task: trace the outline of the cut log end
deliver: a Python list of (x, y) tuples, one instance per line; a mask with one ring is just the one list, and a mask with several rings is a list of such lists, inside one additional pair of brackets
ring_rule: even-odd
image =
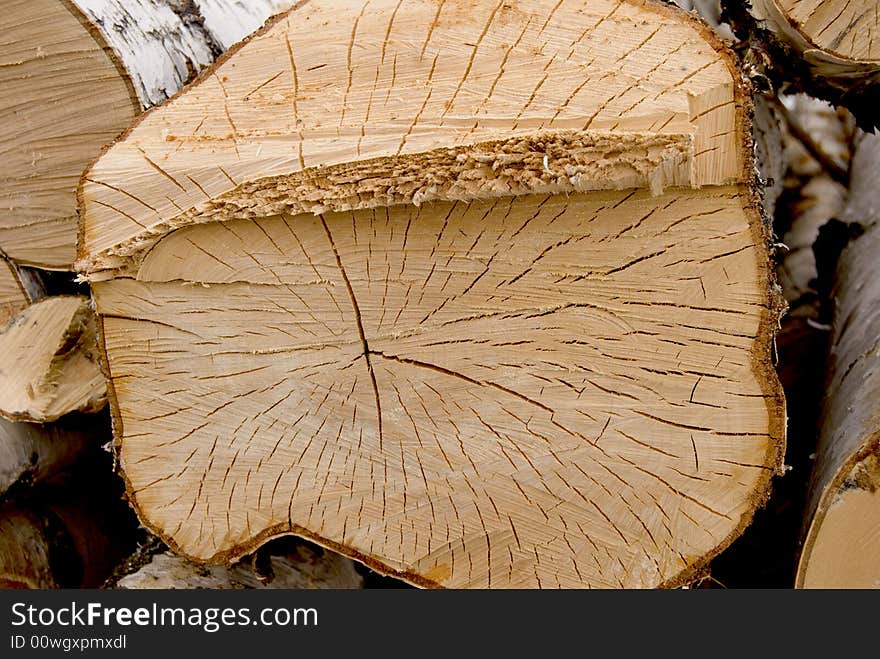
[[(3, 158), (4, 199), (0, 213), (0, 247), (13, 261), (55, 268), (70, 268), (75, 256), (76, 225), (75, 210), (76, 182), (86, 164), (136, 116), (140, 108), (98, 30), (92, 27), (74, 3), (55, 0), (14, 0), (6, 5), (0, 19), (0, 28), (7, 37), (0, 51), (0, 83), (5, 91), (0, 102), (3, 130)], [(68, 73), (59, 77), (59, 70)]]
[(876, 451), (852, 467), (841, 485), (835, 489), (825, 504), (827, 509), (810, 533), (808, 549), (800, 564), (799, 586), (805, 588), (880, 588), (880, 503), (880, 451)]
[[(245, 44), (181, 96), (142, 119), (83, 179), (81, 266), (93, 283), (111, 381), (121, 461), (132, 501), (145, 524), (181, 553), (204, 562), (235, 559), (276, 534), (297, 533), (417, 584), (459, 587), (650, 586), (680, 582), (735, 537), (763, 500), (781, 453), (783, 411), (769, 350), (779, 310), (771, 288), (765, 231), (753, 189), (745, 91), (720, 43), (684, 14), (648, 2), (613, 2), (479, 3), (387, 2), (305, 3)], [(425, 42), (420, 52), (409, 47), (416, 35)]]
[(0, 415), (15, 420), (49, 422), (71, 412), (95, 412), (106, 404), (106, 383), (100, 368), (96, 335), (96, 320), (87, 298), (74, 296), (54, 296), (35, 303), (13, 318), (0, 336), (0, 353), (5, 357), (0, 373)]
[(873, 130), (877, 125), (876, 108), (880, 92), (880, 42), (873, 37), (880, 29), (880, 16), (875, 3), (855, 2), (848, 0), (753, 0), (749, 3), (725, 0), (727, 13), (741, 39), (747, 40), (770, 55), (775, 72), (770, 75), (781, 83), (846, 107), (853, 112), (861, 126)]
[(880, 586), (880, 456), (879, 428), (880, 372), (878, 368), (878, 335), (880, 331), (877, 310), (880, 305), (880, 286), (875, 275), (880, 239), (880, 207), (876, 176), (880, 161), (880, 137), (868, 134), (860, 140), (854, 159), (848, 199), (840, 218), (851, 223), (858, 222), (865, 231), (841, 253), (835, 284), (835, 312), (829, 361), (829, 376), (809, 505), (807, 530), (796, 583), (799, 587), (872, 588)]

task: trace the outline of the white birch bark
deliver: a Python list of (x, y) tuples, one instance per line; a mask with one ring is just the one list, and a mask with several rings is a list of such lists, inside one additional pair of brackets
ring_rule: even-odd
[(221, 52), (259, 28), (269, 16), (288, 7), (293, 3), (279, 0), (252, 0), (247, 2), (224, 0), (200, 0), (196, 2), (181, 0), (74, 0), (74, 2), (99, 29), (118, 56), (129, 75), (142, 105), (146, 108), (161, 102), (175, 93), (196, 73), (209, 66)]

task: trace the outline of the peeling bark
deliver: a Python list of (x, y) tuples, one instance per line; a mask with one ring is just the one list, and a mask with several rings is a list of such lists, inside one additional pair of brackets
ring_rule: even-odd
[(147, 565), (119, 580), (116, 587), (123, 589), (363, 589), (363, 579), (356, 570), (351, 560), (329, 551), (300, 542), (282, 555), (274, 552), (264, 558), (265, 565), (258, 571), (253, 562), (242, 561), (232, 567), (200, 565), (168, 552), (155, 555)]
[(0, 374), (0, 415), (13, 420), (51, 422), (70, 412), (95, 412), (106, 404), (106, 383), (99, 364), (95, 316), (86, 297), (52, 296), (32, 305), (11, 319), (4, 331), (0, 332), (0, 354), (3, 358)]

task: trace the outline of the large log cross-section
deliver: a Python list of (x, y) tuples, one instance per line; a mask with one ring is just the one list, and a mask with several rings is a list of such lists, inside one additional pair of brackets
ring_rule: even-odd
[(783, 403), (770, 358), (779, 309), (770, 280), (767, 239), (754, 188), (747, 92), (730, 55), (706, 28), (681, 11), (648, 1), (310, 0), (297, 5), (220, 61), (177, 97), (147, 114), (84, 175), (80, 191), (81, 233), (79, 268), (93, 284), (110, 382), (118, 448), (131, 500), (145, 524), (189, 558), (213, 563), (237, 558), (277, 534), (297, 533), (417, 585), (461, 587), (655, 586), (682, 582), (737, 535), (763, 500), (782, 453)]

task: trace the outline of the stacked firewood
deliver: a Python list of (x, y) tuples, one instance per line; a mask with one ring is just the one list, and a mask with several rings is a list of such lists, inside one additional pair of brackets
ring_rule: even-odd
[[(232, 588), (360, 588), (369, 569), (424, 587), (660, 587), (705, 581), (715, 559), (757, 573), (753, 555), (734, 542), (764, 505), (793, 519), (791, 539), (776, 543), (792, 585), (880, 586), (880, 391), (880, 289), (872, 272), (880, 247), (880, 138), (873, 134), (880, 77), (877, 15), (844, 0), (721, 2), (710, 0), (643, 1), (331, 0), (12, 0), (0, 18), (0, 113), (4, 127), (0, 216), (0, 585), (7, 587)], [(765, 533), (761, 515), (744, 540)]]

